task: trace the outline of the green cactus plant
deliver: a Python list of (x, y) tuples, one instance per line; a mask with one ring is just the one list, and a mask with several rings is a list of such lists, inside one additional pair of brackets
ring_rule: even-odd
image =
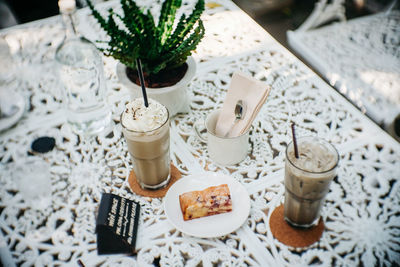
[[(172, 70), (181, 66), (186, 62), (187, 58), (197, 46), (204, 35), (204, 27), (200, 17), (204, 9), (204, 0), (198, 0), (191, 14), (187, 16), (183, 14), (175, 25), (176, 12), (182, 6), (182, 0), (165, 0), (162, 5), (157, 26), (150, 11), (145, 12), (140, 9), (133, 0), (120, 0), (123, 15), (117, 13), (112, 9), (108, 9), (108, 17), (104, 18), (94, 7), (90, 0), (87, 0), (88, 5), (91, 10), (94, 17), (109, 37), (109, 41), (97, 41), (100, 43), (105, 43), (106, 47), (97, 47), (107, 56), (111, 56), (118, 60), (129, 68), (136, 69), (136, 59), (140, 58), (145, 75), (157, 75), (160, 71)], [(119, 26), (117, 22), (121, 22), (123, 25)]]

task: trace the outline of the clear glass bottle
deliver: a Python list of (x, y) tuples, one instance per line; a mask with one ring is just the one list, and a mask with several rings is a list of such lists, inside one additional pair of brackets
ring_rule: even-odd
[(66, 105), (68, 122), (72, 125), (74, 131), (80, 134), (85, 134), (90, 135), (97, 134), (107, 129), (111, 121), (111, 112), (106, 101), (106, 86), (103, 71), (103, 64), (100, 52), (97, 49), (90, 41), (79, 35), (76, 29), (74, 21), (74, 16), (76, 8), (75, 0), (59, 0), (59, 6), (65, 29), (65, 38), (59, 47), (57, 48), (55, 57), (57, 64), (60, 81), (64, 88), (64, 101)]

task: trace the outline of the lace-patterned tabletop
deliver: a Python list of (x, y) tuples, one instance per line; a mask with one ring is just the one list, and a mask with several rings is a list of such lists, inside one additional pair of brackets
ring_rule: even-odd
[(393, 10), (389, 12), (384, 12), (313, 29), (290, 32), (288, 36), (290, 45), (297, 52), (319, 72), (338, 90), (375, 121), (387, 129), (391, 126), (396, 116), (400, 115), (400, 10)]
[[(74, 134), (64, 117), (61, 94), (54, 71), (54, 51), (64, 36), (59, 18), (55, 17), (11, 28), (0, 32), (10, 45), (12, 54), (20, 69), (18, 74), (22, 81), (17, 88), (25, 97), (28, 104), (26, 113), (16, 125), (0, 134), (0, 233), (13, 261), (22, 266), (75, 265), (79, 259), (87, 266), (152, 266), (155, 261), (164, 266), (284, 266), (316, 264), (324, 266), (394, 265), (400, 261), (400, 144), (378, 127), (295, 57), (229, 0), (217, 0), (207, 7), (203, 18), (207, 33), (194, 55), (198, 65), (196, 76), (190, 85), (191, 112), (171, 118), (171, 159), (183, 175), (199, 173), (205, 170), (229, 175), (244, 185), (251, 199), (250, 215), (242, 227), (224, 237), (205, 239), (192, 237), (181, 233), (170, 224), (163, 210), (163, 200), (145, 198), (131, 193), (127, 182), (130, 166), (130, 160), (119, 122), (119, 116), (129, 95), (117, 80), (115, 59), (103, 57), (108, 89), (108, 102), (112, 109), (114, 125), (110, 133), (90, 138)], [(279, 242), (272, 236), (268, 222), (272, 211), (283, 202), (284, 151), (291, 138), (290, 123), (296, 121), (298, 135), (320, 136), (333, 143), (339, 151), (340, 163), (337, 177), (331, 185), (322, 213), (326, 228), (320, 241), (306, 249), (294, 249)], [(220, 166), (210, 161), (206, 147), (196, 136), (192, 124), (205, 118), (206, 114), (222, 104), (232, 75), (236, 71), (242, 71), (273, 86), (270, 95), (253, 124), (250, 134), (250, 152), (241, 164), (226, 167)], [(130, 257), (121, 255), (99, 256), (96, 249), (95, 218), (102, 192), (111, 192), (139, 202), (142, 207), (137, 243), (138, 254)], [(39, 210), (26, 202), (13, 177), (15, 162), (25, 162), (30, 158), (38, 158), (50, 163), (52, 204)], [(79, 11), (79, 31), (92, 40), (103, 37), (99, 28), (86, 9)], [(56, 147), (48, 153), (38, 155), (30, 150), (31, 141), (41, 136), (53, 136), (56, 140)], [(103, 11), (116, 2), (108, 2), (99, 6)], [(191, 1), (183, 7), (190, 8), (195, 4)]]

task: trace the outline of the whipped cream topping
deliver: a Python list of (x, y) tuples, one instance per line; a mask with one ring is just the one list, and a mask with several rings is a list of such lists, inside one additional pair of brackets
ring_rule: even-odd
[(136, 98), (127, 104), (125, 110), (122, 114), (121, 121), (122, 125), (127, 129), (131, 131), (140, 132), (145, 132), (154, 130), (158, 128), (164, 124), (168, 118), (168, 112), (165, 106), (156, 101), (152, 99), (148, 99), (149, 106), (145, 107), (143, 98)]

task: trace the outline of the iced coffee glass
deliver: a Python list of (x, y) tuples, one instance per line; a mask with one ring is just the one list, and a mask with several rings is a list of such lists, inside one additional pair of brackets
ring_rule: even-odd
[(133, 164), (133, 168), (137, 181), (143, 189), (158, 189), (167, 185), (170, 178), (170, 146), (169, 123), (169, 114), (167, 108), (158, 102), (152, 99), (148, 99), (149, 106), (145, 107), (143, 99), (137, 98), (128, 103), (121, 115), (121, 122), (123, 129), (123, 133), (128, 146), (128, 150), (131, 156)]
[(285, 174), (284, 182), (285, 186), (284, 219), (290, 224), (297, 227), (309, 228), (318, 224), (320, 216), (320, 210), (323, 203), (331, 182), (335, 176), (339, 158), (338, 153), (334, 146), (320, 138), (312, 137), (303, 137), (297, 139), (299, 158), (296, 159), (293, 142), (288, 145), (286, 151)]

